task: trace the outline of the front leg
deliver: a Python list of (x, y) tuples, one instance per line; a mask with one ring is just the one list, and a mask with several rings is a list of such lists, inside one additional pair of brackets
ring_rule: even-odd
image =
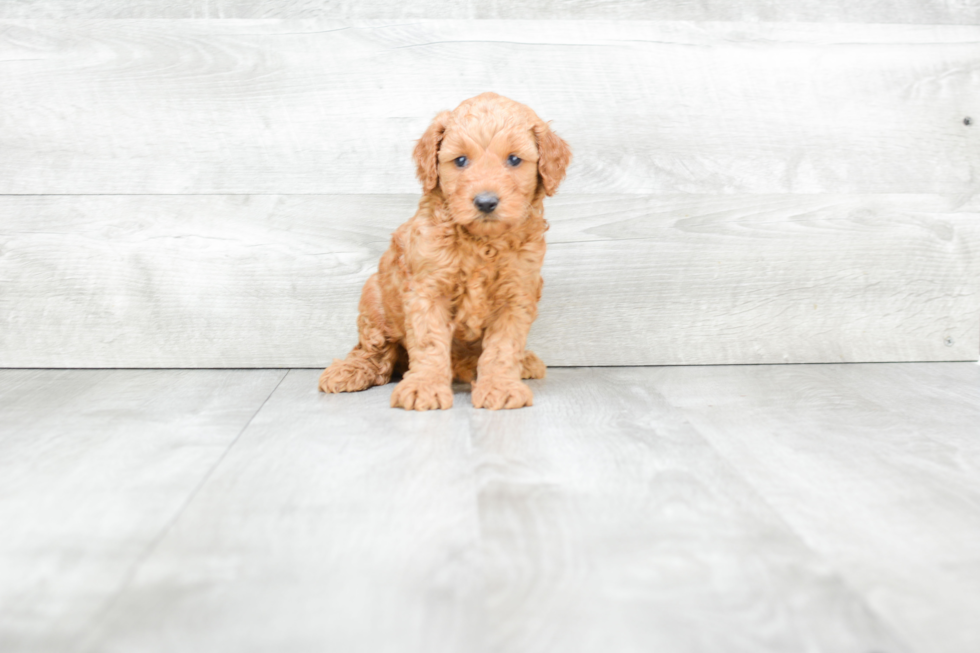
[(451, 408), (453, 402), (451, 360), (451, 316), (449, 304), (438, 292), (423, 292), (410, 292), (405, 304), (406, 348), (409, 359), (409, 369), (393, 391), (391, 397), (391, 406), (420, 411)]
[(528, 332), (536, 314), (536, 297), (529, 292), (519, 291), (510, 296), (484, 334), (483, 349), (477, 368), (477, 380), (472, 389), (472, 403), (477, 408), (487, 408), (492, 410), (520, 408), (533, 405), (533, 394), (529, 386), (521, 381), (524, 370), (524, 354)]

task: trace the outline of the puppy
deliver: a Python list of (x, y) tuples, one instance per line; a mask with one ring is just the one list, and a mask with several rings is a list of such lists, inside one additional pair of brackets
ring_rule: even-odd
[(545, 365), (534, 353), (525, 350), (526, 338), (537, 311), (543, 283), (540, 272), (545, 252), (543, 199), (555, 193), (571, 160), (571, 149), (530, 108), (494, 93), (484, 93), (436, 116), (413, 151), (424, 193), (415, 216), (397, 229), (376, 273), (367, 280), (360, 298), (358, 324), (359, 342), (344, 360), (337, 360), (320, 375), (319, 390), (327, 392), (352, 392), (387, 383), (394, 372), (407, 370), (391, 395), (391, 406), (414, 410), (445, 409), (453, 405), (452, 379), (472, 383), (472, 403), (476, 408), (511, 409), (532, 405), (533, 392), (521, 379), (545, 377)]

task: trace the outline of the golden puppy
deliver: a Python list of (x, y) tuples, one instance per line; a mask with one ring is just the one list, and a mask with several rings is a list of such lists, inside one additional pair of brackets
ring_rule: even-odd
[(396, 230), (375, 274), (363, 286), (358, 319), (359, 343), (344, 360), (337, 360), (320, 375), (319, 389), (326, 392), (352, 392), (387, 383), (397, 368), (408, 369), (391, 395), (391, 406), (420, 410), (452, 407), (452, 379), (472, 383), (472, 402), (476, 408), (518, 408), (532, 405), (533, 393), (521, 378), (543, 378), (546, 365), (524, 346), (543, 289), (540, 270), (545, 252), (543, 198), (555, 194), (572, 156), (569, 147), (530, 108), (493, 93), (484, 93), (436, 116), (413, 150), (424, 193), (415, 216)]

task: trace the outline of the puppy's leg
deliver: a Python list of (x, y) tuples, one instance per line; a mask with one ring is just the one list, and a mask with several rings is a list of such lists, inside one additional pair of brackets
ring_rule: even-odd
[[(482, 349), (458, 344), (454, 341), (452, 356), (453, 374), (454, 380), (466, 383), (473, 383), (476, 379), (477, 365)], [(521, 377), (523, 379), (540, 379), (546, 377), (546, 365), (534, 352), (525, 351), (523, 355)]]
[(425, 288), (420, 292), (411, 292), (407, 298), (405, 315), (406, 347), (409, 359), (409, 369), (391, 394), (391, 406), (414, 410), (446, 409), (452, 407), (451, 326), (450, 309), (446, 300), (441, 298), (446, 295), (435, 288)]
[[(472, 402), (475, 407), (495, 410), (503, 408), (510, 409), (533, 405), (533, 392), (522, 380), (526, 371), (543, 375), (544, 366), (534, 354), (526, 355), (525, 350), (526, 338), (536, 312), (536, 306), (531, 295), (512, 288), (513, 296), (504, 304), (506, 308), (500, 312), (484, 333), (483, 352), (479, 360), (477, 371), (477, 380), (472, 389)], [(525, 361), (530, 363), (528, 370), (525, 366)]]
[(319, 390), (330, 393), (360, 391), (376, 385), (383, 385), (389, 382), (398, 353), (396, 344), (386, 338), (385, 318), (378, 275), (374, 274), (365, 284), (360, 301), (358, 322), (359, 342), (344, 360), (337, 359), (321, 375), (319, 381)]

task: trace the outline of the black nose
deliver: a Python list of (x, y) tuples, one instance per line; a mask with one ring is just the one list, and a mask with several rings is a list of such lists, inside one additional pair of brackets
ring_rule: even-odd
[(499, 200), (498, 196), (493, 193), (485, 192), (477, 195), (473, 200), (476, 207), (483, 213), (491, 213), (498, 206)]

